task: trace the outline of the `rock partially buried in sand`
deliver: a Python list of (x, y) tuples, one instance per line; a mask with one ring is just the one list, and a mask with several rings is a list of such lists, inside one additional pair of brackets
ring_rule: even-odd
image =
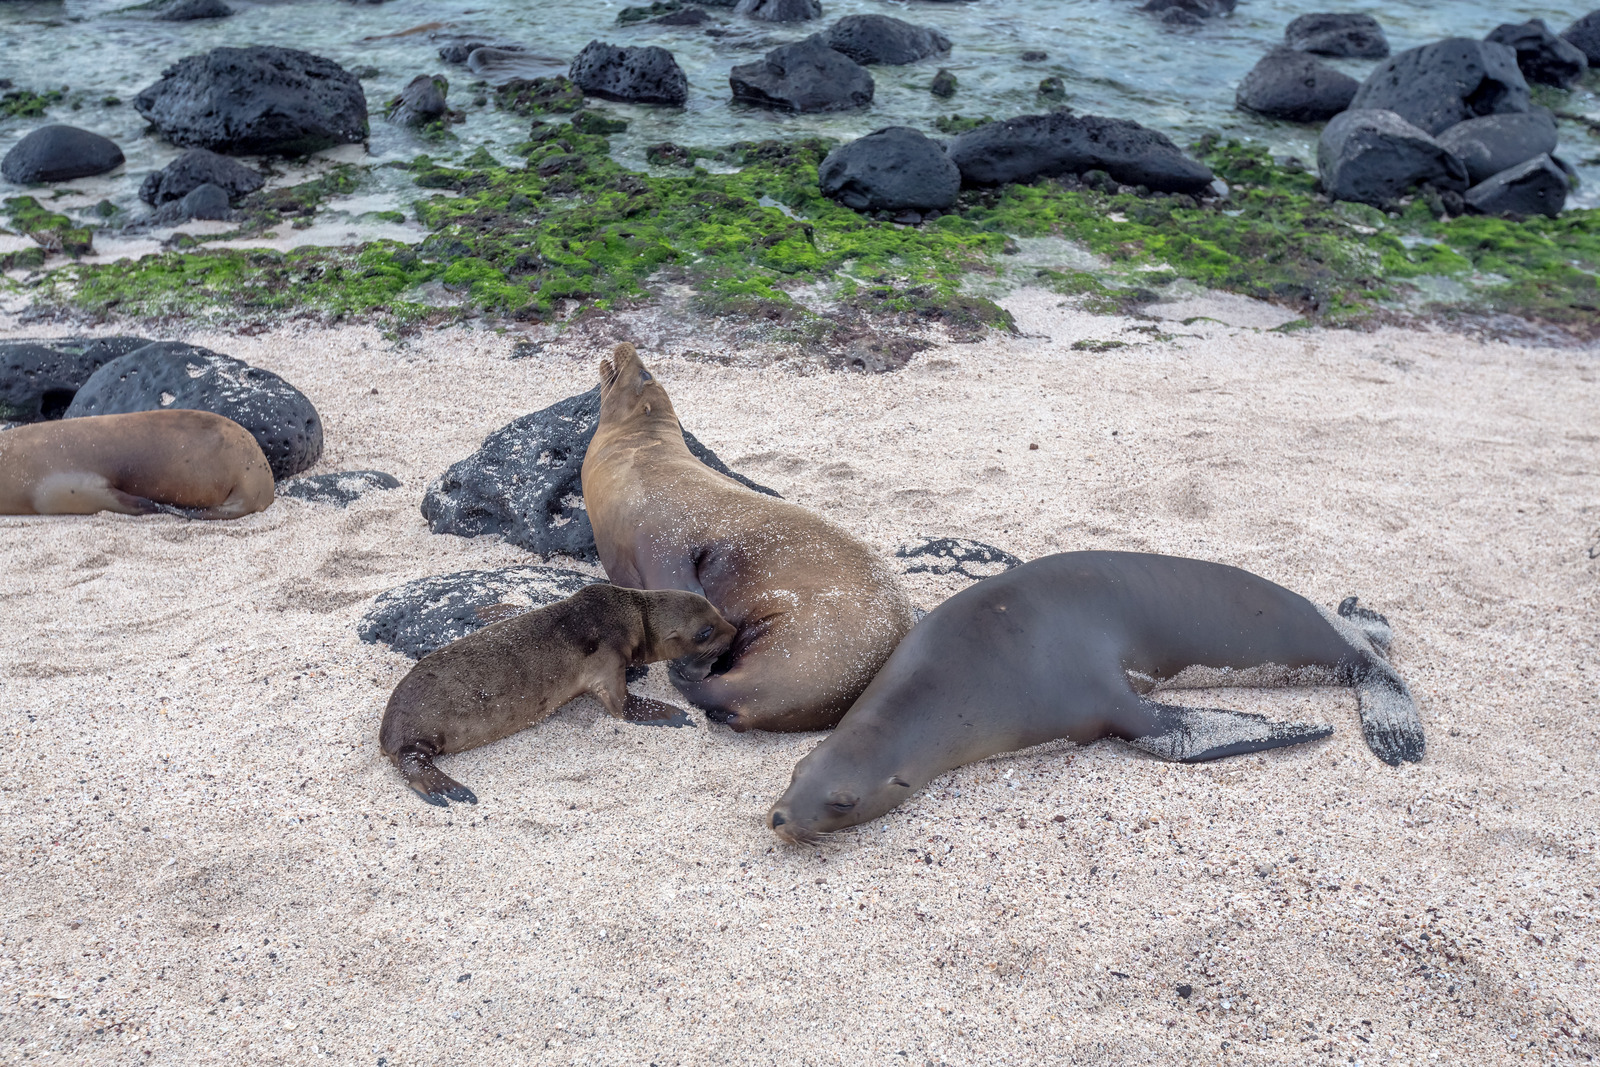
[(961, 184), (960, 172), (941, 146), (918, 131), (905, 127), (887, 127), (831, 151), (819, 166), (819, 181), (823, 194), (857, 211), (914, 211), (947, 210), (955, 203)]
[(595, 40), (590, 42), (574, 60), (568, 76), (585, 94), (615, 101), (680, 106), (688, 99), (688, 81), (671, 52), (658, 46), (620, 47)]
[(233, 217), (227, 191), (215, 184), (207, 183), (197, 187), (178, 200), (166, 203), (149, 217), (148, 221), (151, 226), (172, 226), (191, 220), (227, 220)]
[(988, 123), (953, 139), (948, 154), (961, 170), (963, 185), (980, 187), (1097, 170), (1105, 171), (1115, 181), (1132, 186), (1144, 185), (1152, 191), (1194, 194), (1206, 190), (1215, 177), (1209, 168), (1185, 156), (1167, 137), (1131, 121), (1053, 112)]
[(204, 149), (189, 149), (161, 170), (149, 173), (141, 185), (139, 196), (144, 202), (158, 207), (170, 201), (179, 200), (201, 186), (209, 184), (222, 188), (232, 202), (263, 187), (264, 179), (260, 173), (232, 159)]
[(105, 173), (122, 164), (125, 156), (117, 144), (104, 136), (72, 126), (52, 124), (31, 131), (13, 146), (0, 161), (0, 176), (19, 185), (61, 182)]
[(322, 455), (323, 431), (319, 415), (308, 397), (276, 374), (202, 348), (178, 342), (153, 342), (102, 365), (78, 391), (64, 416), (69, 418), (171, 408), (211, 411), (237, 422), (256, 438), (276, 479), (287, 478), (310, 467)]
[(368, 643), (382, 643), (416, 660), (491, 623), (560, 600), (601, 579), (579, 571), (543, 566), (527, 566), (493, 570), (470, 570), (418, 579), (379, 595), (358, 626), (358, 637)]
[(345, 508), (361, 497), (373, 492), (393, 490), (400, 487), (400, 481), (391, 474), (375, 470), (352, 470), (296, 478), (284, 482), (277, 487), (277, 496)]
[(1529, 111), (1530, 97), (1527, 83), (1517, 64), (1516, 51), (1505, 45), (1463, 38), (1453, 38), (1401, 52), (1376, 68), (1358, 90), (1350, 110), (1388, 110), (1432, 136), (1462, 121), (1491, 114)]
[[(466, 537), (494, 535), (546, 557), (557, 553), (583, 560), (598, 559), (593, 532), (582, 499), (581, 467), (599, 419), (599, 387), (516, 420), (490, 435), (477, 452), (452, 466), (427, 490), (420, 508), (432, 531)], [(779, 495), (728, 469), (711, 451), (685, 430), (684, 437), (690, 451), (706, 465), (761, 493)]]
[(1371, 15), (1346, 13), (1312, 13), (1296, 17), (1285, 29), (1285, 43), (1290, 49), (1333, 57), (1379, 59), (1389, 56), (1390, 46), (1379, 23)]
[(1349, 110), (1335, 117), (1324, 129), (1319, 142), (1317, 162), (1323, 190), (1333, 199), (1362, 202), (1383, 208), (1414, 187), (1427, 183), (1443, 191), (1463, 191), (1468, 183), (1465, 165), (1432, 137), (1394, 113), (1382, 110)]
[(1273, 118), (1304, 123), (1325, 121), (1348, 108), (1360, 85), (1356, 80), (1306, 54), (1281, 47), (1268, 54), (1242, 80), (1236, 92), (1237, 107)]
[(826, 45), (818, 34), (799, 42), (775, 48), (759, 61), (734, 67), (728, 76), (735, 101), (776, 109), (807, 113), (846, 110), (870, 105), (875, 92), (875, 83), (870, 73), (850, 58)]
[(152, 343), (149, 339), (129, 336), (114, 336), (102, 338), (79, 337), (75, 338), (23, 339), (0, 341), (0, 421), (27, 423), (63, 418), (77, 392), (101, 366), (123, 355)]
[(244, 48), (216, 48), (205, 54), (186, 57), (164, 71), (159, 81), (138, 93), (133, 107), (174, 144), (232, 154), (304, 155), (339, 144), (364, 142), (368, 135), (368, 105), (358, 79), (335, 62), (306, 52), (273, 46), (255, 46)]
[(992, 545), (965, 538), (925, 536), (900, 546), (895, 553), (896, 558), (909, 561), (904, 570), (906, 574), (925, 573), (940, 575), (955, 573), (974, 580), (980, 580), (1021, 565), (1021, 559)]

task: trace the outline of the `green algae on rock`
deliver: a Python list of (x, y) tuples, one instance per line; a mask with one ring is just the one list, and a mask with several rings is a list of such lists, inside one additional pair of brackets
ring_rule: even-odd
[[(1013, 323), (988, 297), (1005, 284), (1042, 284), (1073, 297), (1093, 311), (1129, 313), (1159, 298), (1158, 287), (1179, 280), (1285, 304), (1315, 323), (1353, 322), (1395, 309), (1444, 311), (1425, 297), (1433, 277), (1451, 279), (1469, 295), (1457, 310), (1502, 312), (1560, 326), (1582, 337), (1600, 333), (1600, 230), (1591, 211), (1570, 211), (1556, 219), (1436, 218), (1422, 196), (1392, 212), (1325, 201), (1304, 166), (1275, 162), (1259, 147), (1207, 139), (1195, 149), (1231, 189), (1225, 200), (1139, 195), (1070, 178), (963, 192), (954, 211), (915, 227), (860, 215), (820, 195), (816, 167), (832, 145), (815, 139), (739, 143), (715, 154), (738, 171), (714, 174), (693, 164), (709, 154), (687, 149), (659, 153), (662, 173), (633, 172), (612, 159), (604, 119), (535, 123), (517, 164), (505, 164), (482, 148), (452, 165), (420, 157), (405, 166), (422, 194), (414, 214), (430, 233), (417, 247), (384, 240), (349, 249), (303, 249), (287, 254), (213, 250), (148, 257), (132, 264), (63, 266), (32, 283), (36, 300), (127, 315), (304, 310), (330, 315), (386, 318), (399, 325), (475, 313), (538, 321), (651, 302), (663, 281), (690, 287), (699, 313), (766, 325), (780, 338), (839, 340), (865, 316), (911, 325), (938, 323), (959, 334)], [(314, 211), (323, 197), (354, 188), (358, 173), (336, 170), (308, 184), (261, 195), (263, 213)], [(1044, 265), (1018, 272), (1007, 265), (1018, 239), (1049, 237), (1091, 254), (1095, 267)]]

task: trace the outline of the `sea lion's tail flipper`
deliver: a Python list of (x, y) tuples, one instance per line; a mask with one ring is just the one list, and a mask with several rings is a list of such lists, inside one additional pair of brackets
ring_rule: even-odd
[(1387, 657), (1393, 641), (1393, 629), (1385, 616), (1373, 610), (1359, 606), (1357, 596), (1346, 597), (1338, 606), (1336, 613), (1362, 632), (1380, 655)]
[(435, 806), (448, 807), (447, 800), (477, 804), (477, 797), (469, 788), (446, 775), (433, 764), (434, 753), (421, 745), (413, 744), (401, 749), (397, 756), (398, 765), (408, 784), (424, 802)]
[(1354, 683), (1364, 738), (1372, 752), (1389, 765), (1398, 766), (1404, 762), (1420, 762), (1425, 752), (1425, 737), (1416, 704), (1404, 681), (1384, 664), (1376, 663), (1357, 677)]
[(1197, 762), (1298, 744), (1331, 736), (1332, 726), (1306, 723), (1276, 722), (1257, 714), (1219, 709), (1177, 706), (1141, 699), (1141, 710), (1150, 718), (1149, 733), (1129, 739), (1130, 745), (1160, 758), (1180, 762)]

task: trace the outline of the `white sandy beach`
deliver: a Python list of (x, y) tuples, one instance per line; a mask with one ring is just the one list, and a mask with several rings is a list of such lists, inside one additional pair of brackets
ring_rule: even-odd
[[(1411, 331), (1274, 333), (1207, 320), (1161, 323), (1089, 316), (1035, 291), (1007, 297), (1023, 335), (929, 349), (899, 373), (867, 376), (717, 362), (706, 346), (634, 336), (689, 429), (734, 468), (843, 524), (886, 553), (919, 534), (973, 537), (1025, 558), (1083, 548), (1153, 550), (1247, 567), (1329, 606), (1355, 593), (1395, 624), (1395, 663), (1418, 697), (1429, 743), (1424, 763), (1389, 769), (1368, 752), (1347, 690), (1185, 695), (1183, 699), (1331, 722), (1328, 741), (1195, 767), (1164, 764), (1115, 742), (1050, 746), (956, 770), (888, 817), (810, 849), (782, 845), (761, 819), (817, 735), (734, 734), (719, 725), (669, 729), (615, 723), (585, 699), (517, 738), (440, 761), (482, 799), (444, 812), (417, 802), (375, 744), (385, 699), (412, 662), (355, 634), (376, 594), (427, 574), (540, 561), (500, 541), (431, 535), (417, 508), (428, 483), (505, 422), (592, 386), (601, 338), (550, 344), (537, 358), (508, 360), (516, 335), (451, 327), (394, 344), (372, 328), (286, 326), (253, 336), (177, 335), (279, 373), (313, 398), (327, 427), (326, 453), (311, 473), (377, 467), (404, 483), (340, 509), (288, 499), (235, 523), (116, 516), (0, 519), (0, 950), (0, 1063), (486, 1065), (1335, 1063), (1439, 1065), (1587, 1061), (1600, 1051), (1600, 355)], [(929, 609), (966, 581), (909, 575), (913, 600)], [(675, 700), (658, 666), (643, 691)], [(1129, 347), (1073, 351), (1074, 341), (1118, 339)], [(3, 337), (74, 332), (10, 325)]]

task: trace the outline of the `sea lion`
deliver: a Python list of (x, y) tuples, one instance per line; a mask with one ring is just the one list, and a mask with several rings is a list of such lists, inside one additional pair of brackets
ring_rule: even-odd
[(427, 803), (447, 807), (446, 799), (477, 803), (473, 791), (439, 771), (432, 759), (498, 740), (540, 722), (576, 696), (592, 693), (612, 716), (638, 721), (665, 720), (678, 712), (671, 706), (627, 693), (625, 671), (630, 666), (673, 659), (687, 676), (703, 675), (733, 642), (735, 630), (704, 597), (681, 591), (644, 592), (601, 583), (585, 587), (564, 600), (492, 624), (423, 657), (392, 691), (380, 729), (380, 749), (399, 767), (408, 784)]
[(687, 590), (704, 594), (739, 631), (733, 646), (707, 677), (692, 679), (674, 670), (673, 684), (712, 718), (737, 730), (817, 730), (835, 725), (912, 626), (911, 610), (893, 571), (867, 546), (849, 533), (797, 505), (754, 492), (691, 456), (668, 393), (643, 365), (631, 344), (620, 344), (600, 365), (602, 413), (582, 466), (583, 492), (600, 559), (613, 583), (634, 588)]
[(124, 414), (80, 417), (26, 425), (0, 432), (0, 514), (25, 515), (91, 514), (102, 510), (137, 515), (166, 512), (197, 519), (231, 519), (266, 509), (274, 500), (274, 479), (261, 448), (249, 432), (228, 418), (203, 410), (154, 410)]
[(797, 763), (788, 790), (769, 812), (768, 826), (789, 842), (800, 842), (884, 815), (944, 771), (991, 756), (1063, 738), (1083, 744), (1112, 735), (1161, 758), (1189, 762), (1301, 743), (1331, 734), (1331, 727), (1273, 721), (1248, 713), (1160, 704), (1146, 695), (1153, 690), (1202, 686), (1343, 684), (1355, 687), (1367, 745), (1388, 764), (1422, 759), (1423, 730), (1409, 690), (1385, 658), (1392, 634), (1385, 619), (1347, 599), (1334, 615), (1270, 581), (1227, 565), (1162, 555), (1121, 552), (1075, 552), (1044, 557), (978, 583), (950, 598), (921, 620), (833, 732)]

